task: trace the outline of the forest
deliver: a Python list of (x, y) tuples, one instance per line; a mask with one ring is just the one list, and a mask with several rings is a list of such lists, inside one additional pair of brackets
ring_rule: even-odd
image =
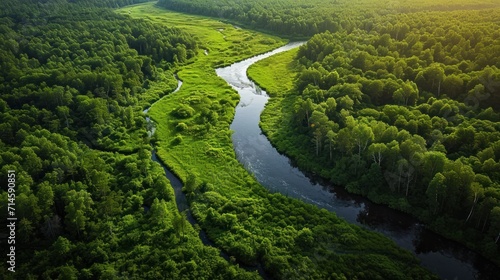
[[(197, 44), (190, 35), (175, 28), (158, 27), (145, 21), (127, 19), (106, 8), (97, 8), (98, 1), (87, 1), (82, 4), (63, 1), (2, 1), (0, 12), (0, 72), (0, 127), (0, 150), (1, 178), (7, 178), (7, 170), (16, 170), (16, 186), (15, 208), (18, 219), (16, 234), (16, 273), (7, 272), (5, 261), (0, 274), (2, 279), (106, 279), (129, 278), (156, 279), (160, 277), (175, 279), (197, 279), (200, 275), (213, 279), (255, 278), (256, 274), (244, 271), (220, 257), (219, 250), (203, 245), (197, 233), (177, 210), (173, 191), (160, 166), (151, 161), (151, 148), (146, 132), (142, 108), (159, 96), (145, 96), (144, 84), (165, 76), (177, 83), (168, 72), (197, 52)], [(7, 192), (2, 183), (1, 216), (4, 221), (7, 217)], [(128, 4), (132, 1), (108, 1), (109, 5)], [(169, 92), (168, 79), (163, 90), (159, 95)]]
[(301, 168), (327, 178), (351, 192), (364, 195), (374, 201), (416, 216), (436, 232), (465, 244), (498, 263), (500, 234), (500, 133), (500, 62), (497, 55), (500, 51), (499, 9), (414, 12), (405, 14), (385, 15), (372, 23), (369, 29), (329, 31), (314, 35), (297, 53), (293, 60), (289, 76), (297, 75), (288, 93), (272, 90), (273, 83), (285, 83), (258, 76), (263, 69), (258, 67), (250, 72), (265, 88), (269, 85), (271, 95), (277, 97), (263, 115), (262, 128), (279, 150), (291, 156)]
[[(262, 118), (262, 128), (273, 144), (301, 167), (372, 200), (414, 215), (437, 232), (481, 252), (487, 258), (499, 263), (500, 215), (500, 99), (500, 31), (498, 0), (403, 2), (325, 0), (295, 1), (236, 0), (214, 1), (160, 0), (157, 4), (141, 0), (3, 0), (0, 5), (0, 178), (7, 178), (10, 169), (16, 172), (16, 273), (0, 271), (1, 279), (262, 279), (434, 279), (438, 278), (421, 266), (417, 258), (381, 234), (347, 223), (336, 214), (278, 193), (270, 193), (237, 161), (231, 140), (230, 124), (240, 96), (215, 74), (214, 69), (268, 51), (286, 43), (282, 38), (309, 38), (290, 61), (286, 83), (280, 84)], [(173, 188), (160, 164), (150, 159), (153, 148), (161, 161), (181, 179), (190, 210), (179, 213)], [(5, 183), (0, 191), (0, 218), (7, 221), (9, 196)], [(147, 116), (156, 123), (156, 134), (149, 138)], [(177, 86), (176, 76), (184, 83), (180, 91), (169, 95)], [(204, 15), (212, 18), (177, 13), (169, 10)], [(211, 246), (199, 236), (204, 234), (211, 240)], [(147, 114), (142, 111), (158, 100)]]
[(184, 83), (179, 91), (160, 100), (148, 113), (157, 124), (154, 140), (159, 158), (184, 182), (183, 190), (189, 201), (191, 211), (199, 226), (216, 245), (229, 255), (230, 259), (248, 267), (261, 267), (268, 275), (260, 275), (266, 278), (287, 279), (300, 279), (306, 276), (316, 279), (364, 279), (368, 278), (391, 279), (415, 278), (434, 279), (435, 277), (419, 265), (419, 261), (409, 252), (398, 247), (393, 242), (379, 234), (348, 223), (327, 211), (278, 193), (270, 193), (237, 161), (231, 138), (230, 123), (234, 116), (239, 96), (227, 83), (216, 75), (214, 68), (229, 64), (276, 48), (286, 43), (279, 38), (240, 28), (214, 20), (166, 11), (148, 4), (118, 10), (135, 18), (148, 16), (157, 24), (172, 22), (195, 35), (200, 41), (204, 50), (192, 63), (182, 67), (176, 74)]
[(276, 1), (258, 0), (159, 0), (158, 4), (172, 10), (205, 15), (235, 22), (253, 28), (265, 30), (285, 37), (298, 38), (308, 38), (315, 34), (327, 31), (334, 32), (342, 30), (352, 31), (356, 29), (364, 29), (370, 26), (375, 18), (389, 14), (409, 13), (418, 11), (439, 10), (481, 9), (498, 7), (500, 3), (495, 0), (472, 0), (444, 1), (406, 1), (394, 0), (386, 1), (360, 0), (355, 2), (346, 0), (280, 0)]
[[(258, 264), (273, 278), (294, 279), (309, 275), (314, 278), (351, 279), (404, 279), (435, 279), (434, 275), (421, 267), (415, 257), (381, 235), (347, 223), (333, 214), (281, 195), (268, 193), (237, 163), (231, 146), (229, 126), (239, 96), (214, 75), (214, 67), (270, 50), (284, 43), (281, 39), (224, 25), (216, 29), (199, 26), (183, 29), (162, 22), (131, 17), (132, 7), (119, 14), (110, 9), (141, 1), (8, 1), (2, 1), (0, 12), (0, 80), (0, 148), (1, 177), (6, 179), (13, 169), (16, 175), (15, 201), (3, 183), (0, 195), (1, 219), (8, 220), (7, 203), (15, 202), (16, 226), (16, 273), (1, 269), (1, 279), (257, 279), (263, 277), (256, 272)], [(158, 155), (181, 178), (197, 224), (190, 224), (187, 212), (178, 212), (174, 191), (161, 166), (151, 159), (152, 143), (158, 150)], [(175, 73), (186, 82), (186, 90), (170, 95), (150, 112), (158, 126), (157, 134), (150, 140), (143, 110), (176, 87)], [(183, 26), (200, 19), (165, 12), (148, 4), (151, 14), (159, 13)], [(215, 245), (206, 245), (199, 236), (203, 229)], [(186, 157), (201, 147), (204, 151), (193, 161)], [(200, 47), (208, 49), (213, 56), (201, 55)], [(219, 22), (202, 19), (204, 23), (219, 26)], [(210, 43), (199, 39), (213, 33)], [(2, 244), (6, 235), (2, 229)], [(187, 162), (176, 162), (184, 157)]]

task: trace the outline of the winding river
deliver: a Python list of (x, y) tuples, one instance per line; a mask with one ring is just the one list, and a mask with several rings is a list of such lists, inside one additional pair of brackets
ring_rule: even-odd
[(463, 246), (455, 242), (446, 239), (426, 229), (412, 217), (384, 206), (375, 204), (362, 197), (350, 194), (341, 188), (327, 183), (318, 181), (307, 176), (291, 163), (289, 159), (277, 151), (263, 134), (259, 126), (260, 114), (269, 98), (266, 93), (247, 78), (246, 71), (251, 64), (275, 54), (300, 46), (304, 42), (293, 42), (268, 53), (259, 55), (223, 68), (216, 69), (217, 74), (231, 85), (241, 96), (231, 128), (234, 132), (232, 140), (238, 159), (248, 171), (255, 175), (258, 181), (271, 191), (281, 193), (307, 202), (336, 213), (340, 217), (351, 223), (359, 225), (381, 233), (395, 241), (399, 245), (411, 251), (420, 259), (423, 266), (434, 272), (444, 279), (499, 279), (500, 269), (489, 261)]
[[(163, 167), (166, 176), (174, 190), (176, 202), (179, 212), (182, 212), (189, 209), (186, 197), (183, 193), (182, 190), (183, 185), (179, 178), (176, 177), (158, 158), (154, 149), (153, 148), (152, 155), (152, 160), (159, 163)], [(146, 115), (147, 129), (150, 138), (155, 132), (156, 128), (154, 123), (147, 114), (151, 107), (153, 106), (165, 97), (164, 96), (150, 105), (150, 106), (142, 111)], [(177, 75), (174, 76), (177, 81), (177, 86), (175, 90), (171, 94), (179, 91), (183, 83), (178, 77)], [(187, 217), (190, 223), (193, 224), (195, 223), (195, 219), (190, 215), (189, 211), (187, 211)]]
[[(174, 190), (175, 198), (177, 206), (179, 212), (184, 212), (189, 223), (194, 226), (197, 222), (189, 209), (189, 205), (186, 196), (182, 191), (183, 185), (180, 179), (167, 168), (161, 160), (157, 156), (153, 145), (152, 155), (151, 159), (155, 162), (159, 163), (163, 169), (167, 178)], [(238, 263), (240, 267), (248, 271), (257, 271), (262, 278), (266, 280), (271, 279), (267, 272), (265, 271), (260, 263), (255, 266), (247, 265), (242, 263)], [(147, 129), (148, 134), (150, 138), (155, 133), (156, 129), (154, 122), (147, 114), (151, 107), (165, 97), (165, 96), (150, 105), (151, 106), (142, 111), (146, 115)], [(214, 242), (210, 239), (204, 230), (200, 230), (199, 236), (203, 244), (208, 246), (217, 247)], [(176, 74), (175, 77), (178, 83), (176, 89), (171, 94), (179, 91), (183, 83)], [(230, 261), (230, 257), (226, 252), (221, 250), (219, 255), (228, 261)], [(206, 56), (208, 53), (205, 49)]]

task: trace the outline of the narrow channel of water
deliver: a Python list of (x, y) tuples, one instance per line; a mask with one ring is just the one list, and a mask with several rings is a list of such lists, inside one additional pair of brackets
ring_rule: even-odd
[(246, 72), (249, 66), (258, 61), (278, 53), (300, 46), (304, 42), (294, 42), (268, 53), (256, 56), (223, 68), (216, 69), (217, 74), (231, 85), (240, 95), (240, 102), (236, 109), (236, 113), (231, 128), (234, 132), (232, 140), (238, 160), (256, 177), (259, 182), (270, 190), (299, 199), (336, 213), (340, 217), (351, 223), (363, 226), (381, 233), (395, 241), (400, 246), (410, 250), (420, 259), (423, 266), (434, 272), (444, 279), (499, 279), (500, 269), (489, 261), (463, 246), (455, 242), (446, 239), (426, 229), (412, 217), (384, 206), (375, 204), (362, 197), (347, 193), (344, 189), (311, 179), (293, 165), (287, 157), (279, 153), (271, 144), (259, 127), (260, 115), (269, 97), (247, 77)]
[[(186, 195), (182, 192), (183, 185), (180, 179), (168, 169), (156, 155), (156, 151), (153, 145), (152, 155), (151, 160), (160, 164), (164, 171), (166, 176), (174, 190), (175, 198), (177, 206), (179, 212), (185, 212), (188, 221), (193, 227), (197, 222), (190, 210)], [(248, 271), (257, 271), (262, 278), (266, 280), (271, 279), (260, 263), (255, 266), (251, 266), (240, 263), (238, 263), (240, 267)], [(214, 242), (210, 240), (207, 234), (204, 230), (200, 230), (199, 237), (204, 245), (217, 248)], [(146, 116), (147, 128), (148, 134), (150, 138), (155, 133), (156, 129), (154, 122), (150, 118), (149, 116)], [(175, 77), (178, 82), (177, 88), (170, 94), (172, 94), (180, 90), (183, 83), (176, 74)], [(231, 257), (224, 251), (220, 250), (220, 256), (229, 262)], [(142, 112), (146, 115), (151, 107), (162, 99), (162, 97)]]

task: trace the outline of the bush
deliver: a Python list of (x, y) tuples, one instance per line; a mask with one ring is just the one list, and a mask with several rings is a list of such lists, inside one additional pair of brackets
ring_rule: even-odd
[(183, 139), (181, 135), (176, 135), (172, 141), (173, 146), (174, 145), (177, 145), (181, 143)]
[(176, 127), (177, 131), (181, 131), (180, 132), (184, 131), (188, 129), (188, 127), (185, 123), (181, 122), (179, 123), (178, 123)]
[(195, 112), (195, 110), (191, 107), (189, 105), (181, 104), (174, 112), (173, 110), (173, 114), (175, 117), (182, 118), (189, 118), (193, 116)]

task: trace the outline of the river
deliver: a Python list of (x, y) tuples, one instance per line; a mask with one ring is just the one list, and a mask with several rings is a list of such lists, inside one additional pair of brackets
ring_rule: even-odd
[(254, 63), (275, 54), (300, 46), (304, 42), (294, 42), (273, 51), (250, 58), (223, 68), (216, 69), (217, 74), (231, 85), (241, 96), (231, 128), (234, 132), (232, 138), (237, 158), (245, 167), (248, 171), (255, 175), (258, 181), (272, 192), (279, 192), (285, 195), (299, 199), (336, 213), (340, 217), (351, 223), (359, 225), (381, 233), (395, 241), (398, 245), (411, 251), (421, 260), (422, 265), (438, 275), (443, 279), (496, 279), (500, 273), (500, 269), (489, 261), (458, 243), (448, 240), (428, 230), (412, 217), (384, 206), (375, 204), (362, 197), (347, 193), (343, 188), (313, 179), (307, 176), (291, 163), (290, 159), (278, 152), (271, 144), (259, 127), (260, 114), (268, 100), (268, 95), (247, 77), (246, 73), (249, 66)]
[[(162, 168), (174, 191), (175, 198), (177, 207), (179, 212), (183, 212), (186, 214), (186, 218), (189, 223), (194, 226), (197, 222), (190, 211), (188, 202), (186, 196), (182, 191), (183, 185), (180, 179), (168, 169), (162, 161), (157, 156), (153, 145), (153, 147), (151, 159), (155, 162), (159, 163)], [(147, 131), (150, 138), (155, 133), (156, 129), (154, 121), (147, 115), (151, 107), (167, 96), (164, 96), (152, 104), (147, 108), (142, 111), (146, 115)], [(248, 271), (257, 271), (261, 277), (265, 280), (271, 279), (267, 272), (265, 271), (260, 263), (255, 266), (238, 263), (240, 267)], [(205, 231), (201, 229), (198, 236), (204, 245), (217, 248), (216, 244), (210, 239)], [(171, 94), (173, 94), (180, 90), (183, 83), (176, 74), (175, 77), (178, 83), (176, 89)], [(228, 261), (230, 261), (230, 257), (225, 251), (221, 250), (219, 255)], [(205, 55), (209, 54), (206, 50)]]

